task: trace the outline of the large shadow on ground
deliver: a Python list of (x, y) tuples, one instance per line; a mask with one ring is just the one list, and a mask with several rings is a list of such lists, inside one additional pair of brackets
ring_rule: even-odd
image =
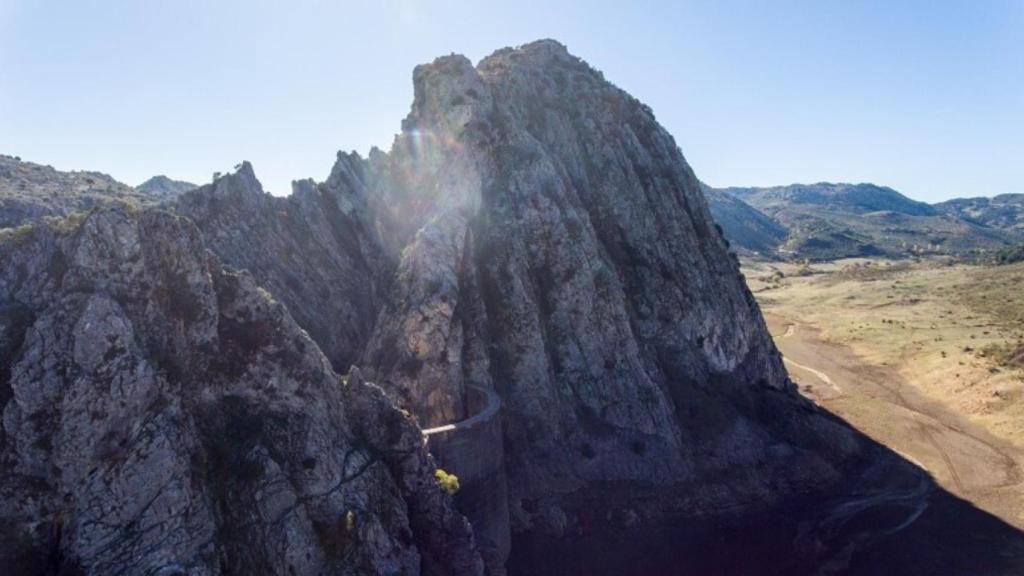
[[(842, 479), (826, 491), (792, 496), (762, 512), (674, 517), (638, 528), (623, 527), (621, 522), (603, 521), (598, 513), (585, 533), (562, 537), (527, 533), (514, 536), (508, 569), (511, 576), (562, 575), (566, 576), (715, 575), (950, 575), (979, 576), (1024, 574), (1024, 532), (942, 489), (926, 471), (858, 431), (854, 431), (864, 447), (859, 458), (845, 467)], [(822, 416), (851, 428), (848, 422), (821, 409)], [(597, 498), (590, 504), (599, 510), (603, 503)]]

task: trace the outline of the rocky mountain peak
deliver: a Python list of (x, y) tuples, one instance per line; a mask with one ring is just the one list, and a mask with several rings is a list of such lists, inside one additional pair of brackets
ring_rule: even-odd
[(160, 199), (168, 199), (173, 198), (183, 193), (196, 188), (197, 186), (188, 182), (174, 180), (164, 175), (159, 175), (153, 177), (136, 187), (136, 190)]
[(490, 108), (490, 93), (472, 64), (465, 56), (451, 55), (436, 59), (430, 64), (417, 66), (413, 73), (414, 99), (411, 112), (402, 124), (403, 132), (414, 132), (423, 128), (436, 137), (446, 134), (452, 136), (459, 135), (472, 119)]
[[(657, 124), (651, 111), (552, 40), (539, 42), (497, 52), (475, 67), (463, 56), (447, 56), (415, 69), (413, 107), (390, 151), (372, 151), (369, 160), (341, 153), (325, 184), (302, 183), (290, 200), (266, 198), (266, 205), (242, 209), (235, 203), (214, 209), (210, 200), (238, 187), (252, 194), (260, 190), (249, 166), (183, 197), (178, 207), (204, 230), (214, 251), (231, 264), (248, 268), (281, 299), (339, 367), (354, 363), (429, 427), (466, 417), (471, 387), (494, 389), (503, 399), (515, 526), (545, 525), (567, 505), (561, 498), (592, 482), (640, 481), (664, 486), (703, 477), (710, 464), (748, 461), (778, 432), (760, 416), (737, 406), (737, 399), (781, 392), (779, 410), (799, 405), (755, 305), (710, 216), (697, 181), (671, 136)], [(723, 422), (711, 433), (701, 416), (712, 406)], [(793, 458), (815, 458), (797, 449)]]
[[(96, 493), (124, 474), (142, 495), (162, 494), (155, 476), (191, 479), (170, 491), (167, 509), (190, 511), (178, 533), (190, 567), (218, 557), (237, 573), (481, 573), (470, 530), (439, 490), (416, 423), (449, 431), (481, 414), (483, 397), (489, 419), (463, 436), (429, 436), (426, 443), (468, 480), (460, 505), (472, 520), (489, 571), (502, 573), (512, 533), (523, 543), (569, 545), (590, 536), (590, 526), (620, 518), (635, 539), (675, 518), (718, 514), (722, 510), (759, 510), (831, 486), (861, 446), (849, 430), (797, 395), (756, 305), (709, 212), (698, 181), (674, 141), (645, 106), (553, 40), (495, 52), (475, 67), (464, 56), (446, 56), (415, 69), (413, 106), (390, 150), (372, 150), (368, 159), (340, 152), (326, 182), (297, 181), (289, 198), (265, 194), (250, 164), (175, 199), (174, 214), (101, 212), (87, 217), (80, 234), (47, 227), (16, 250), (1, 252), (0, 301), (30, 312), (27, 331), (23, 314), (1, 315), (0, 347), (19, 347), (5, 419), (15, 422), (11, 458), (20, 474), (80, 457), (49, 449), (34, 421), (84, 423), (69, 375), (104, 367), (107, 354), (126, 359), (108, 374), (122, 387), (145, 375), (146, 391), (127, 394), (173, 424), (154, 461), (152, 443), (130, 442), (145, 454), (101, 466)], [(18, 478), (5, 514), (28, 518), (43, 512), (18, 506), (29, 496), (43, 497), (50, 524), (67, 517), (100, 526), (73, 505), (103, 500), (89, 488), (74, 488), (69, 506), (55, 487), (34, 495)], [(128, 542), (115, 558), (144, 558), (145, 568), (162, 566), (164, 546)], [(58, 544), (89, 563), (99, 554), (89, 537)], [(124, 409), (128, 430), (151, 425), (145, 410)], [(75, 444), (79, 454), (110, 442), (100, 432)], [(89, 397), (105, 398), (98, 378), (86, 381)], [(128, 504), (127, 518), (137, 501), (121, 491), (108, 498)], [(62, 419), (46, 420), (35, 412), (67, 410)], [(336, 377), (353, 366), (347, 386)]]
[(554, 39), (542, 39), (514, 48), (504, 48), (496, 51), (482, 60), (477, 68), (483, 73), (492, 73), (510, 64), (517, 63), (537, 67), (549, 66), (558, 64), (585, 65), (581, 59), (570, 54), (566, 46)]
[(257, 196), (265, 194), (262, 185), (256, 176), (252, 164), (248, 161), (243, 161), (236, 166), (234, 171), (219, 176), (214, 182), (214, 190), (219, 196), (228, 197), (236, 197)]
[(330, 187), (335, 188), (342, 186), (350, 188), (355, 188), (357, 182), (362, 182), (365, 178), (365, 162), (359, 154), (355, 151), (348, 153), (340, 151), (337, 154), (336, 160), (325, 183)]
[[(372, 150), (368, 158), (340, 153), (325, 183), (297, 182), (289, 199), (264, 195), (250, 165), (180, 198), (176, 209), (198, 224), (210, 248), (224, 261), (247, 270), (281, 302), (342, 372), (353, 364), (428, 428), (471, 417), (476, 389), (500, 396), (503, 439), (488, 451), (504, 454), (502, 485), (508, 485), (506, 532), (490, 531), (485, 549), (493, 567), (502, 562), (509, 527), (519, 534), (558, 533), (581, 518), (590, 486), (614, 484), (633, 487), (607, 497), (625, 506), (635, 489), (674, 502), (726, 469), (761, 461), (768, 447), (782, 443), (788, 447), (764, 478), (814, 472), (824, 484), (831, 476), (830, 467), (856, 447), (843, 431), (812, 413), (794, 392), (753, 300), (709, 213), (698, 182), (672, 139), (647, 108), (555, 42), (543, 41), (494, 53), (475, 67), (463, 56), (447, 56), (415, 69), (413, 107), (390, 151)], [(731, 488), (756, 499), (758, 479)], [(828, 455), (818, 452), (822, 440), (830, 446)]]
[[(752, 300), (712, 221), (695, 177), (673, 141), (647, 108), (551, 41), (497, 52), (473, 70), (465, 59), (450, 56), (417, 70), (417, 99), (405, 131), (370, 180), (394, 218), (405, 225), (384, 305), (359, 363), (369, 376), (429, 426), (460, 418), (471, 387), (493, 388), (502, 396), (513, 527), (517, 530), (552, 529), (552, 519), (579, 513), (567, 496), (594, 482), (647, 482), (670, 494), (673, 486), (702, 478), (717, 466), (753, 460), (779, 430), (741, 405), (763, 402), (783, 414), (800, 406)], [(477, 107), (458, 97), (470, 89), (489, 96), (488, 107)], [(704, 419), (709, 410), (723, 418), (712, 433)], [(818, 458), (802, 448), (790, 454), (800, 461)], [(415, 146), (430, 131), (429, 147)], [(808, 416), (824, 430), (832, 426)]]

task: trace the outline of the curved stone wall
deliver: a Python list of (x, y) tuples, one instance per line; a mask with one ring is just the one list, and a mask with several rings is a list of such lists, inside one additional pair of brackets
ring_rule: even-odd
[(460, 489), (455, 496), (456, 507), (472, 522), (477, 543), (492, 576), (504, 575), (504, 565), (510, 551), (510, 528), (500, 414), (501, 400), (493, 390), (469, 386), (467, 403), (471, 416), (459, 422), (424, 430), (425, 441), (440, 467), (459, 477)]

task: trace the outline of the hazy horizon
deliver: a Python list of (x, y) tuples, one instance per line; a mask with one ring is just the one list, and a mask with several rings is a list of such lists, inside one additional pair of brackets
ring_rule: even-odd
[(766, 186), (825, 181), (880, 184), (923, 202), (1024, 191), (1024, 50), (1018, 36), (1024, 20), (1024, 3), (995, 1), (983, 3), (869, 2), (834, 5), (800, 2), (651, 3), (629, 10), (607, 3), (506, 4), (393, 2), (372, 6), (303, 1), (283, 9), (269, 2), (177, 3), (171, 6), (108, 1), (79, 5), (42, 1), (0, 0), (0, 152), (65, 170), (97, 170), (134, 186), (156, 174), (200, 184), (248, 159), (269, 192), (287, 195), (291, 180), (326, 178), (337, 150), (367, 152), (373, 145), (387, 150), (412, 101), (412, 67), (449, 53), (462, 53), (475, 62), (499, 48), (553, 37), (620, 87), (647, 104), (675, 139), (700, 179), (713, 186)]

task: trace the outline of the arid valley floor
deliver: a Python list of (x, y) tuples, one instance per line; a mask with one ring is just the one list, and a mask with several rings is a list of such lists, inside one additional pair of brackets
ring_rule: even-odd
[(1024, 461), (1024, 411), (1022, 374), (1019, 363), (1021, 314), (1024, 308), (1018, 293), (1024, 277), (1024, 266), (974, 266), (931, 260), (914, 262), (853, 259), (821, 264), (744, 263), (744, 274), (763, 310), (770, 330), (792, 376), (804, 394), (870, 436), (924, 467), (942, 487), (1019, 528), (1024, 527), (1024, 484), (1021, 472)]

